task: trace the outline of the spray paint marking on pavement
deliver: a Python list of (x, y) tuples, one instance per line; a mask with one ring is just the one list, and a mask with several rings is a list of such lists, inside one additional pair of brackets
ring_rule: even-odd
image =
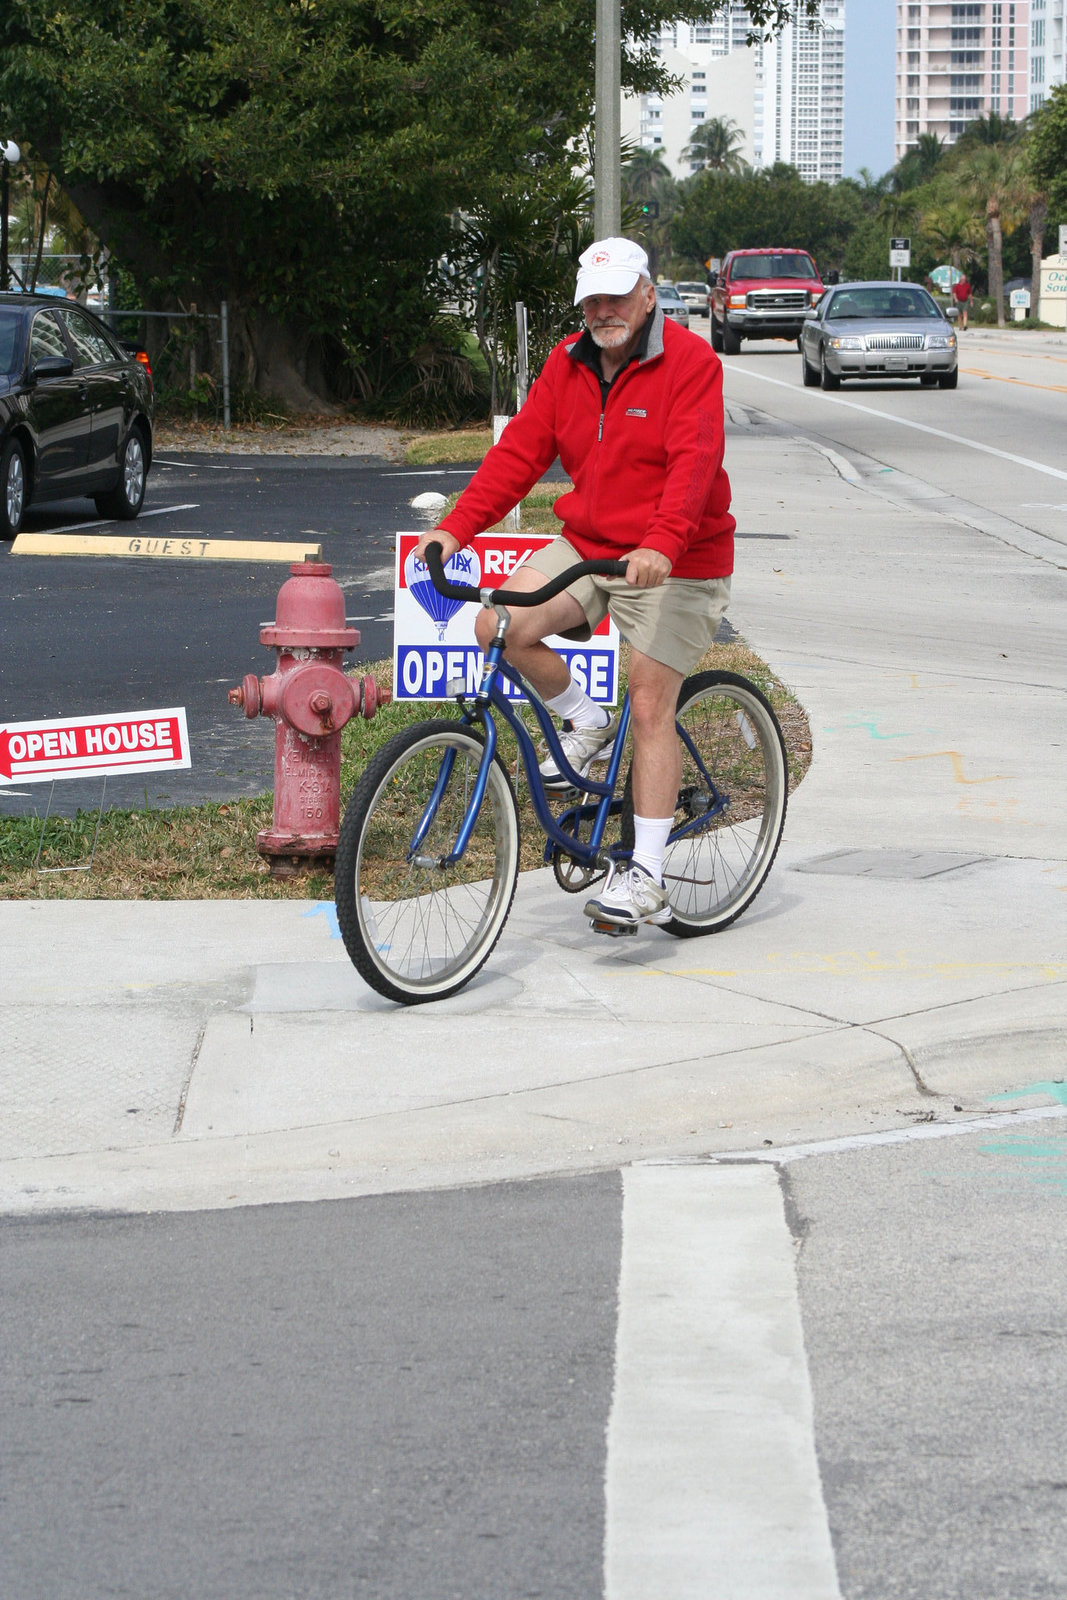
[(724, 1168), (648, 1163), (624, 1171), (621, 1269), (614, 1394), (608, 1430), (606, 1475), (605, 1600), (708, 1600), (709, 1595), (738, 1600), (841, 1600), (814, 1444), (812, 1399), (799, 1310), (793, 1246), (776, 1173), (761, 1167)]
[(976, 785), (995, 782), (1011, 781), (1012, 775), (995, 775), (979, 778), (966, 778), (963, 769), (963, 758), (960, 752), (952, 750), (910, 755), (894, 758), (894, 761), (905, 762), (939, 759), (946, 756), (951, 760), (954, 780), (958, 785)]
[[(858, 714), (854, 714), (849, 721), (841, 725), (826, 725), (823, 729), (825, 733), (866, 731), (873, 740), (884, 741), (916, 737), (920, 734), (928, 735), (937, 731), (927, 728), (914, 730), (913, 732), (881, 732), (874, 717), (864, 718)], [(922, 759), (917, 757), (908, 759)]]
[(340, 940), (342, 936), (339, 927), (335, 902), (318, 902), (309, 910), (302, 913), (302, 919), (323, 917), (326, 922), (331, 940)]

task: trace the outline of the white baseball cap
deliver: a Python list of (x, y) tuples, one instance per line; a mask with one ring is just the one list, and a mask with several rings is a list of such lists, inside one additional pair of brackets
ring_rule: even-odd
[(648, 273), (649, 264), (646, 252), (636, 243), (628, 239), (615, 237), (594, 242), (581, 256), (574, 301), (577, 306), (587, 297), (595, 295), (626, 295), (634, 288), (640, 276)]

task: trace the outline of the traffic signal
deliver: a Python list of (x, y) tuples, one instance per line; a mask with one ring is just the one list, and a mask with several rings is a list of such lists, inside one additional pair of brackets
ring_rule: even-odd
[(653, 218), (657, 218), (659, 214), (659, 207), (658, 202), (654, 200), (650, 200), (641, 205), (640, 210), (642, 216)]

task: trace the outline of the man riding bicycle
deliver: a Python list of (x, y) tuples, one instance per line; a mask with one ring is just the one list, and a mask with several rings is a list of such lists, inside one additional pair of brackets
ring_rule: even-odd
[[(551, 634), (585, 640), (608, 613), (631, 646), (629, 681), (633, 735), (634, 850), (630, 867), (612, 874), (585, 913), (618, 925), (667, 922), (672, 915), (663, 881), (663, 855), (674, 818), (682, 766), (674, 716), (681, 684), (709, 647), (729, 599), (735, 524), (725, 470), (721, 363), (704, 340), (670, 323), (658, 306), (645, 251), (633, 241), (614, 237), (594, 243), (581, 255), (574, 303), (581, 306), (586, 328), (555, 346), (522, 409), (487, 455), (453, 511), (419, 541), (421, 559), (429, 542), (440, 542), (444, 561), (502, 518), (539, 480), (558, 456), (574, 487), (555, 502), (562, 535), (510, 575), (504, 587), (529, 593), (579, 560), (625, 559), (626, 578), (584, 578), (542, 606), (511, 610), (507, 656), (559, 717), (572, 725), (560, 739), (568, 761), (581, 776), (610, 753), (618, 723), (574, 681), (564, 660), (542, 641)], [(496, 623), (484, 609), (476, 622), (477, 641), (486, 649)], [(551, 758), (540, 767), (547, 787), (567, 787)]]

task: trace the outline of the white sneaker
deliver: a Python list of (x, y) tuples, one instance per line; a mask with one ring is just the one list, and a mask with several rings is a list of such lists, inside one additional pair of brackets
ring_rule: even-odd
[[(560, 733), (560, 742), (566, 759), (579, 777), (585, 777), (593, 763), (607, 761), (613, 752), (619, 719), (613, 718), (607, 725), (599, 728), (573, 728)], [(554, 758), (550, 754), (538, 767), (546, 789), (570, 789), (572, 785), (557, 768)]]
[(593, 920), (627, 926), (645, 922), (660, 926), (670, 921), (673, 914), (665, 887), (657, 883), (642, 866), (632, 865), (624, 869), (613, 868), (601, 893), (586, 903), (584, 913)]

